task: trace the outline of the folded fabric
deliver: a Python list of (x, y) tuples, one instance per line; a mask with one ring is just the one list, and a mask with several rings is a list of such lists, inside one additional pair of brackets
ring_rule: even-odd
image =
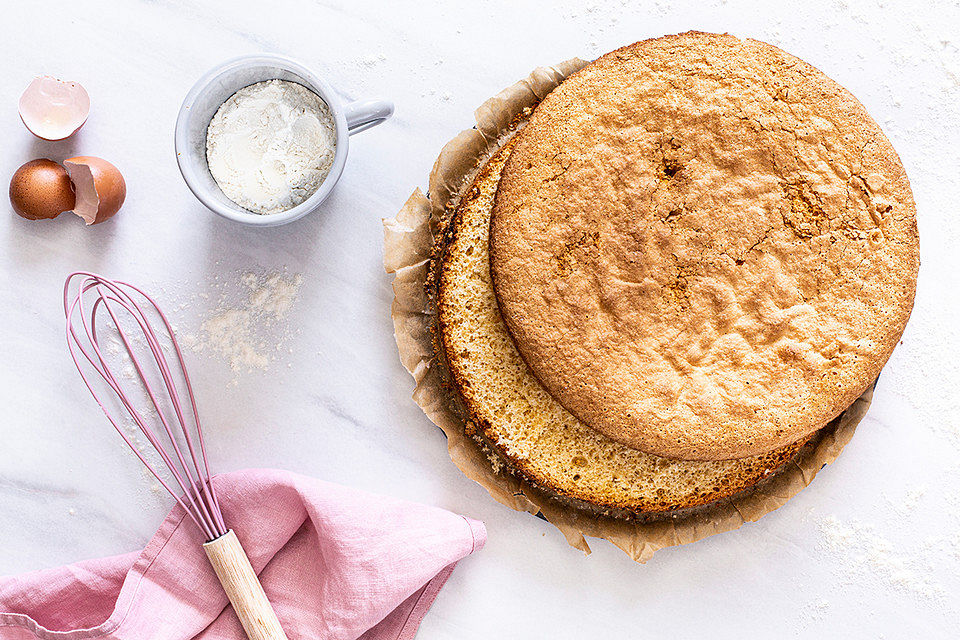
[[(246, 470), (216, 476), (213, 480), (226, 522), (238, 535), (290, 640), (322, 638), (332, 640), (403, 640), (413, 638), (421, 620), (458, 561), (484, 545), (486, 534), (482, 523), (440, 509), (375, 495), (279, 470)], [(0, 579), (0, 639), (220, 640), (246, 638), (201, 547), (204, 537), (180, 507), (174, 508), (142, 552), (83, 562), (59, 568)]]

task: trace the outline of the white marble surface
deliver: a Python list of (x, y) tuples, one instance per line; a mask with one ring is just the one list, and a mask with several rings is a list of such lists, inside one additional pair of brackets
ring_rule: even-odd
[[(122, 168), (129, 186), (128, 202), (116, 220), (91, 229), (68, 217), (40, 225), (0, 214), (0, 303), (2, 416), (0, 432), (0, 575), (136, 549), (147, 540), (171, 502), (156, 492), (91, 401), (66, 355), (59, 296), (63, 277), (79, 267), (134, 280), (178, 306), (181, 328), (192, 332), (216, 301), (199, 296), (217, 283), (234, 290), (241, 270), (286, 270), (303, 276), (302, 295), (287, 318), (290, 348), (266, 370), (236, 376), (214, 352), (190, 353), (217, 470), (274, 465), (367, 489), (437, 505), (483, 519), (490, 530), (487, 548), (462, 563), (423, 624), (420, 638), (628, 637), (648, 632), (678, 637), (955, 638), (960, 580), (960, 427), (957, 314), (960, 147), (960, 9), (956, 2), (765, 2), (565, 2), (545, 11), (532, 2), (463, 2), (432, 10), (423, 3), (277, 1), (20, 3), (0, 4), (4, 71), (0, 79), (0, 175), (9, 176), (22, 162), (39, 156), (101, 155)], [(690, 29), (724, 31), (770, 41), (818, 66), (854, 93), (880, 122), (903, 158), (913, 184), (920, 216), (923, 262), (915, 316), (880, 382), (872, 409), (843, 456), (794, 500), (762, 521), (687, 547), (665, 550), (641, 567), (603, 541), (585, 558), (544, 522), (499, 506), (448, 462), (444, 439), (409, 398), (413, 382), (398, 363), (389, 317), (390, 281), (381, 268), (381, 218), (391, 216), (426, 176), (442, 144), (472, 121), (472, 108), (534, 67), (576, 56), (591, 57), (633, 40)], [(282, 228), (252, 230), (216, 217), (196, 203), (178, 175), (172, 147), (174, 118), (184, 93), (204, 70), (230, 56), (257, 51), (283, 52), (311, 64), (348, 98), (383, 96), (396, 101), (395, 119), (354, 139), (344, 178), (321, 212)], [(93, 99), (91, 119), (76, 138), (64, 144), (40, 143), (23, 128), (15, 112), (18, 94), (38, 72), (82, 81)]]

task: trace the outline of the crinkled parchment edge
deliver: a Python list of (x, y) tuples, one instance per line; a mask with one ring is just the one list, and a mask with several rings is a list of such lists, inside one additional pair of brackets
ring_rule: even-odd
[(385, 220), (385, 269), (394, 274), (392, 315), (401, 362), (416, 380), (413, 398), (426, 414), (447, 435), (449, 456), (466, 476), (483, 486), (495, 500), (516, 510), (542, 515), (562, 532), (570, 545), (589, 554), (586, 536), (608, 539), (637, 562), (646, 562), (658, 549), (694, 542), (708, 536), (733, 530), (778, 508), (810, 483), (822, 467), (832, 462), (848, 442), (871, 403), (873, 388), (869, 388), (851, 407), (818, 433), (783, 470), (747, 491), (695, 511), (651, 521), (631, 521), (588, 512), (561, 503), (547, 493), (501, 469), (468, 433), (457, 392), (446, 383), (443, 360), (434, 349), (435, 305), (428, 288), (435, 239), (458, 201), (461, 190), (470, 184), (479, 167), (497, 149), (505, 134), (562, 80), (588, 63), (574, 58), (555, 66), (537, 68), (526, 78), (486, 101), (475, 113), (477, 126), (462, 132), (444, 146), (429, 177), (429, 198), (417, 188), (394, 219)]

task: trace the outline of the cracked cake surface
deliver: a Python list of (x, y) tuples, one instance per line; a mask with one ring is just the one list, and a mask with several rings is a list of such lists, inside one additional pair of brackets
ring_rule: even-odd
[(691, 460), (722, 460), (761, 454), (804, 438), (836, 417), (876, 378), (903, 331), (913, 303), (919, 260), (915, 207), (905, 171), (885, 135), (851, 94), (813, 67), (767, 43), (693, 32), (641, 42), (608, 53), (566, 80), (539, 104), (503, 168), (490, 225), (490, 268), (499, 309), (523, 359), (548, 392), (576, 417), (608, 438), (646, 453)]

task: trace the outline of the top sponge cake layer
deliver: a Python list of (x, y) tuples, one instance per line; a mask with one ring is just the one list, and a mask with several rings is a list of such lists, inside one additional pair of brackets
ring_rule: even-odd
[(875, 379), (899, 339), (912, 308), (919, 258), (915, 208), (906, 174), (888, 140), (857, 100), (820, 71), (768, 44), (723, 35), (691, 33), (640, 42), (605, 55), (563, 82), (538, 105), (505, 165), (495, 203), (490, 232), (491, 270), (500, 310), (526, 364), (553, 397), (580, 420), (608, 438), (647, 453), (688, 460), (722, 460), (760, 454), (805, 438), (839, 414)]

